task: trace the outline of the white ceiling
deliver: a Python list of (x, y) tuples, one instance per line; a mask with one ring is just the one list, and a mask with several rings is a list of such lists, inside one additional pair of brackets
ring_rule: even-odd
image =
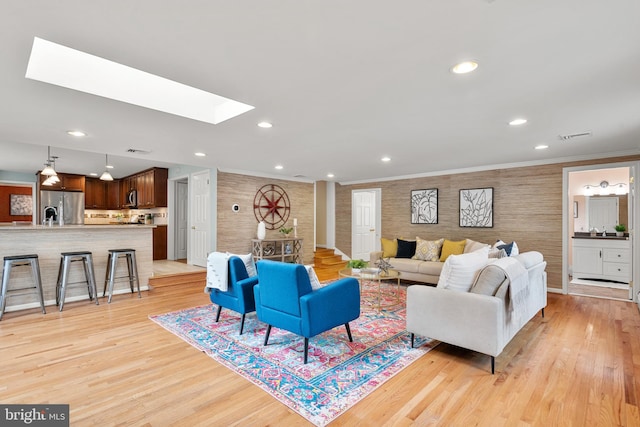
[[(72, 1), (2, 0), (0, 17), (0, 170), (31, 173), (41, 168), (50, 144), (59, 171), (84, 174), (103, 171), (105, 153), (109, 154), (116, 178), (152, 166), (181, 164), (318, 180), (333, 172), (336, 181), (349, 182), (525, 162), (542, 162), (550, 159), (596, 157), (640, 152), (640, 2), (636, 0), (459, 0), (390, 2), (374, 0), (329, 1), (279, 0), (243, 1), (193, 0), (188, 2), (161, 0)], [(24, 78), (33, 38), (38, 37), (255, 106), (254, 110), (215, 126)], [(479, 61), (480, 67), (470, 75), (453, 75), (448, 69), (466, 58)], [(592, 131), (592, 136), (561, 142), (558, 135)], [(80, 140), (66, 135), (68, 129), (83, 129), (89, 136)], [(509, 119), (526, 116), (528, 123), (517, 128), (506, 125)], [(145, 155), (126, 154), (129, 147), (152, 151)], [(255, 125), (264, 119), (273, 123), (273, 129), (262, 129)], [(541, 142), (550, 146), (546, 151), (532, 149)], [(196, 150), (208, 153), (205, 159), (195, 157)], [(390, 163), (380, 163), (382, 156), (392, 157)]]

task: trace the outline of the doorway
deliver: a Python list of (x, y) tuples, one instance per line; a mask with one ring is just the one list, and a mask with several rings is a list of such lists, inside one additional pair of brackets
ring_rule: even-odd
[(188, 200), (188, 177), (175, 182), (175, 237), (175, 246), (176, 260), (184, 261), (186, 263), (188, 256), (188, 223), (189, 213), (188, 209), (189, 205)]
[[(633, 238), (633, 225), (638, 209), (633, 186), (636, 163), (622, 163), (570, 168), (564, 169), (564, 185), (567, 196), (564, 213), (563, 262), (563, 293), (568, 294), (629, 301), (638, 293), (633, 284), (638, 272), (638, 262), (633, 255), (637, 250)], [(616, 239), (614, 226), (624, 224), (627, 228), (625, 237)], [(617, 255), (616, 262), (628, 258), (628, 263), (612, 264), (608, 258), (615, 250)], [(614, 271), (611, 266), (619, 265)], [(604, 248), (591, 248), (600, 245)]]

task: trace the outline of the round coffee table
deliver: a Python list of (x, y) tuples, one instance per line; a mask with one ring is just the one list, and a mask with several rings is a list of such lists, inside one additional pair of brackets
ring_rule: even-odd
[[(363, 289), (362, 282), (365, 281), (370, 281), (377, 282), (377, 289), (375, 289), (372, 296), (375, 300), (375, 304), (379, 312), (383, 308), (395, 307), (401, 303), (400, 298), (399, 285), (400, 287), (400, 272), (390, 269), (386, 272), (381, 272), (376, 268), (355, 269), (347, 268), (339, 271), (339, 277), (351, 277), (356, 278), (359, 282), (361, 291)], [(391, 296), (395, 296), (395, 300), (393, 302), (386, 304), (382, 304), (381, 300), (385, 289), (381, 286), (381, 282), (388, 280), (396, 280), (395, 291), (391, 287)], [(367, 297), (371, 294), (369, 293), (362, 292), (363, 299)]]

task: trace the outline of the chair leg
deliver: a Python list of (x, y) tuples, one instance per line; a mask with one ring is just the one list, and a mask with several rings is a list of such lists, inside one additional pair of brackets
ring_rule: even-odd
[(242, 335), (243, 331), (244, 324), (245, 322), (245, 318), (246, 314), (243, 313), (241, 318), (240, 331), (239, 335)]
[(308, 352), (309, 338), (305, 337), (304, 340), (304, 364), (307, 364), (308, 356)]
[(415, 348), (414, 347), (415, 334), (413, 333), (410, 334), (411, 342), (411, 348)]
[(348, 337), (350, 342), (353, 342), (353, 340), (350, 328), (349, 323), (345, 323), (345, 326), (347, 331)]
[(269, 337), (272, 325), (268, 325), (267, 328), (265, 337), (264, 342), (264, 346), (266, 346), (268, 342)]
[(491, 356), (491, 370), (492, 376), (495, 372), (495, 357), (493, 356)]
[(218, 323), (221, 312), (222, 306), (220, 305), (219, 304), (216, 316), (216, 323)]

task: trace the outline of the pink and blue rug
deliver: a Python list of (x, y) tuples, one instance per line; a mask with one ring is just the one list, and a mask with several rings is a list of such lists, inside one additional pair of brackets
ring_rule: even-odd
[(219, 323), (215, 322), (216, 305), (211, 304), (150, 317), (155, 322), (258, 386), (317, 426), (324, 426), (413, 362), (436, 346), (438, 341), (418, 339), (414, 349), (410, 349), (410, 338), (405, 329), (405, 288), (400, 286), (399, 305), (379, 312), (370, 301), (364, 301), (360, 318), (350, 323), (354, 342), (349, 342), (344, 327), (338, 327), (310, 339), (308, 364), (303, 364), (303, 338), (277, 328), (272, 329), (268, 346), (262, 346), (267, 325), (259, 321), (254, 312), (247, 315), (243, 335), (239, 335), (239, 314), (223, 308)]

